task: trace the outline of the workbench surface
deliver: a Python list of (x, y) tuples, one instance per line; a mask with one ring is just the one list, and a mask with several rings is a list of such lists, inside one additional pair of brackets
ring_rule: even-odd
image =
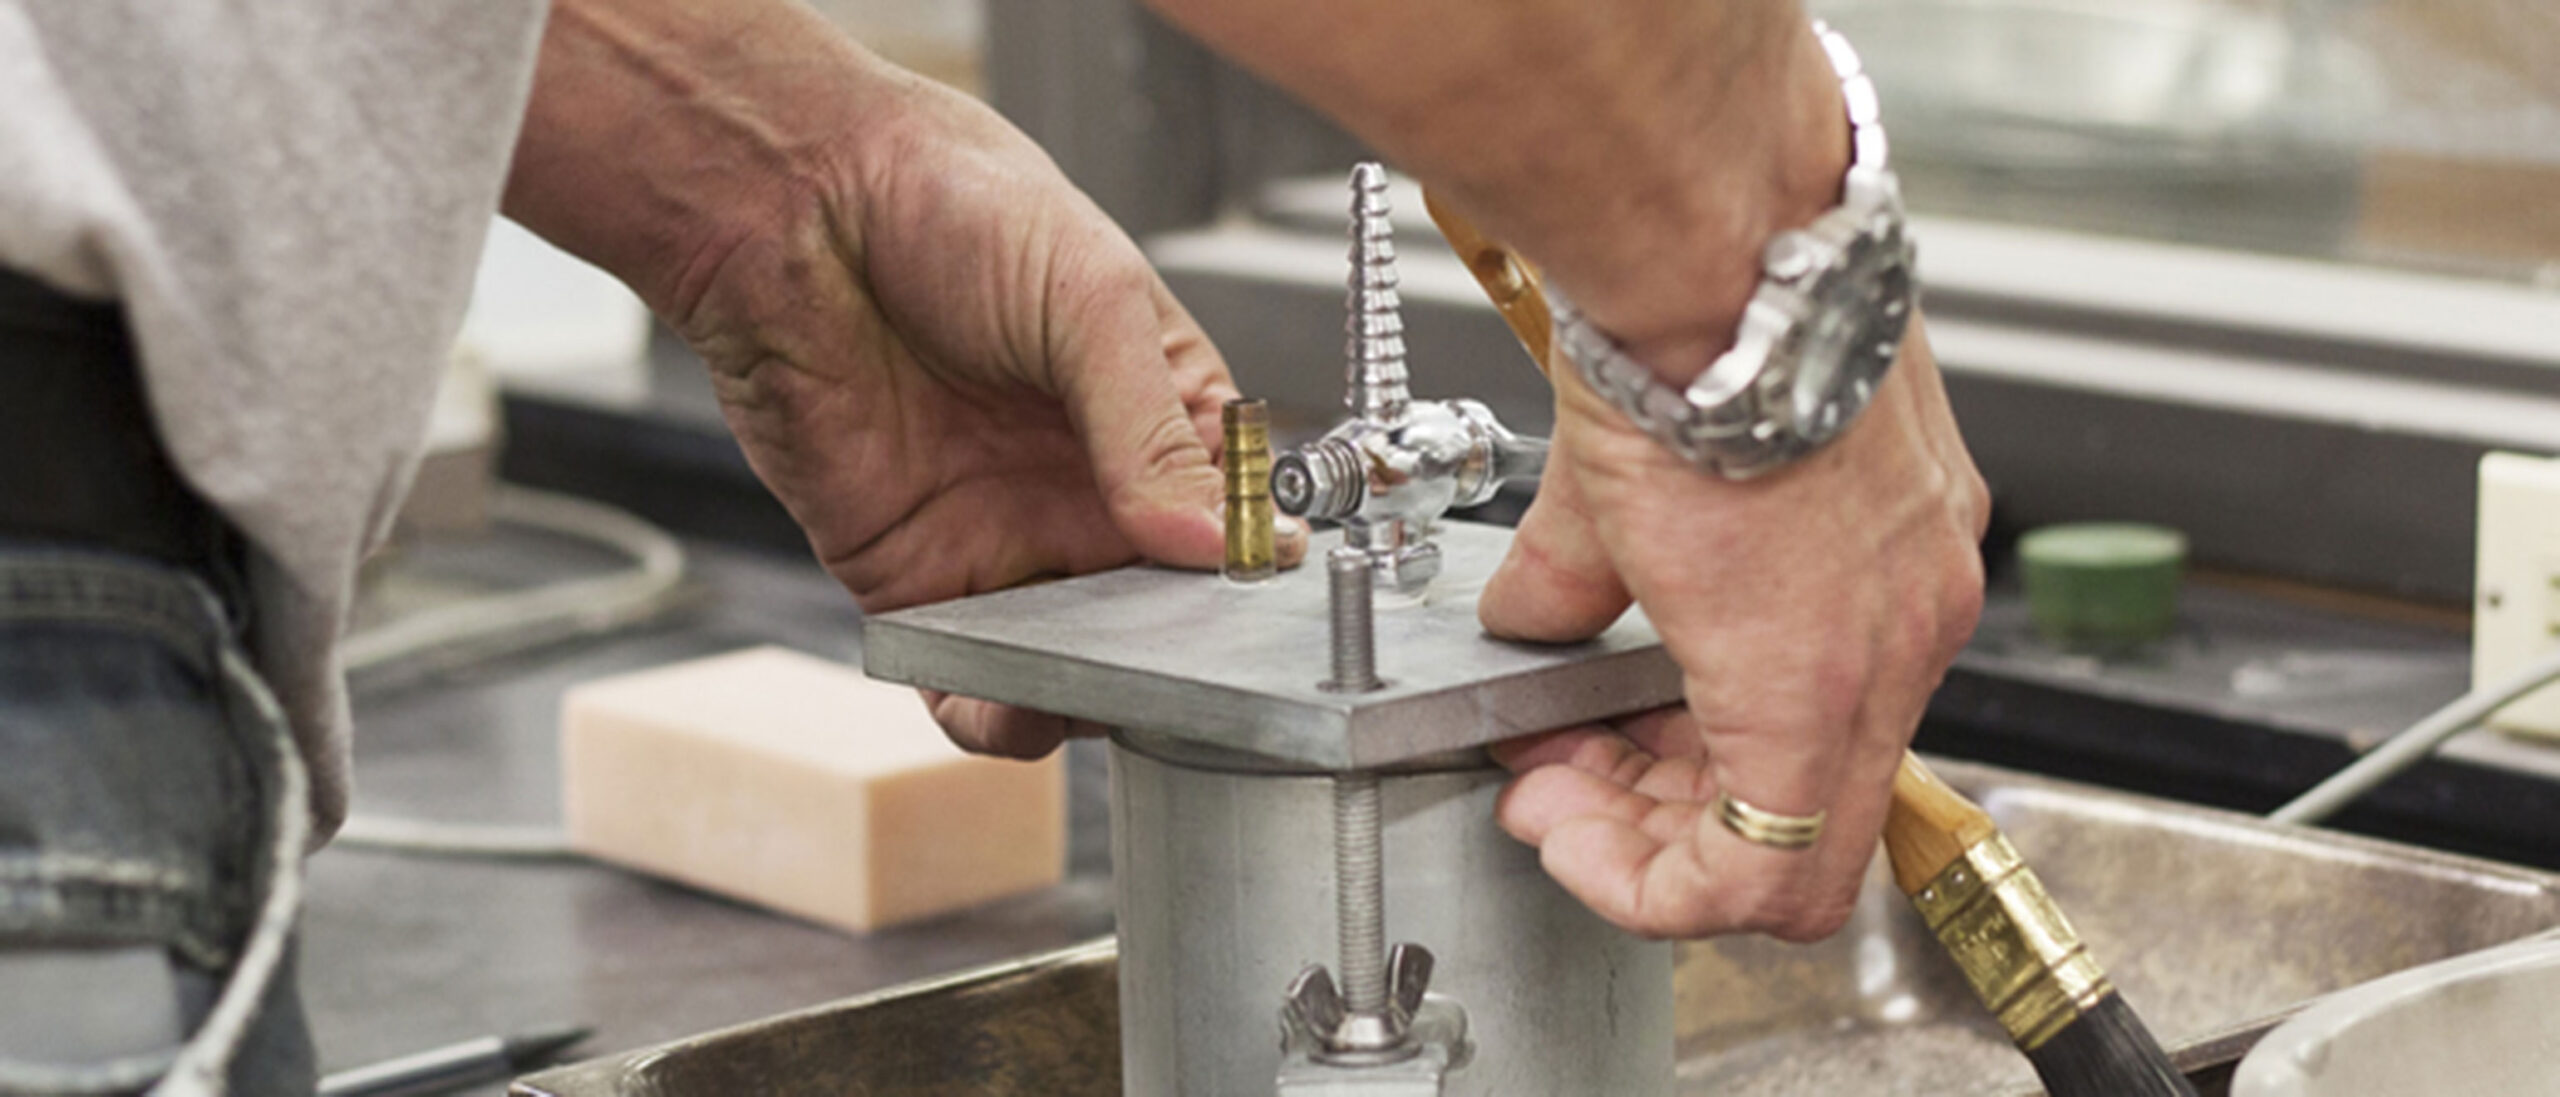
[[(918, 926), (859, 938), (596, 864), (433, 859), (332, 846), (313, 859), (303, 938), (303, 981), (323, 1070), (337, 1070), (478, 1036), (584, 1023), (597, 1031), (575, 1058), (628, 1050), (959, 969), (1083, 942), (1112, 930), (1104, 761), (1099, 743), (1071, 747), (1071, 874), (1059, 888)], [(2341, 764), (2355, 747), (2462, 692), (2462, 637), (2442, 630), (2381, 625), (2190, 584), (2182, 641), (2157, 664), (2091, 668), (2036, 653), (2014, 595), (1995, 591), (1982, 630), (1934, 703), (1922, 748), (2242, 810), (2261, 811)], [(763, 553), (688, 540), (698, 604), (654, 625), (431, 678), (357, 680), (355, 685), (357, 812), (464, 822), (554, 825), (559, 817), (556, 704), (572, 682), (768, 642), (855, 661), (860, 619), (849, 598), (805, 556)], [(2548, 840), (2554, 754), (2475, 732), (2343, 821), (2393, 837), (2559, 868)], [(2304, 690), (2241, 698), (2235, 688), (2251, 667), (2301, 670)], [(716, 504), (743, 489), (713, 485), (674, 513), (713, 516), (726, 535), (744, 519)], [(619, 470), (606, 483), (686, 483), (683, 477)]]
[[(567, 860), (513, 862), (426, 857), (331, 846), (312, 859), (301, 955), (303, 985), (323, 1071), (338, 1070), (474, 1037), (583, 1023), (596, 1033), (572, 1058), (630, 1049), (928, 976), (1082, 941), (1112, 930), (1101, 744), (1072, 747), (1071, 877), (1060, 887), (959, 915), (861, 938), (601, 865)], [(562, 690), (586, 678), (769, 642), (847, 660), (853, 658), (860, 619), (849, 597), (811, 562), (689, 542), (696, 603), (657, 624), (424, 680), (356, 682), (356, 812), (460, 822), (556, 825), (560, 813), (555, 712)], [(461, 1092), (476, 1097), (503, 1093), (496, 1085)]]

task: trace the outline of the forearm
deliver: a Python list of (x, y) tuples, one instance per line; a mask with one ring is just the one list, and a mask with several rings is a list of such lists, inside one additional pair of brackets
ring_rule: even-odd
[(818, 181), (853, 168), (843, 162), (847, 131), (880, 126), (916, 78), (866, 52), (808, 8), (791, 0), (556, 0), (543, 40), (534, 89), (504, 197), (505, 214), (622, 278), (663, 314), (682, 315), (728, 251), (768, 224), (779, 204), (829, 190)]
[(1149, 0), (1171, 19), (1328, 113), (1530, 257), (1644, 360), (1679, 380), (1700, 370), (1727, 344), (1758, 277), (1759, 247), (1775, 232), (1807, 223), (1836, 200), (1849, 149), (1838, 84), (1794, 0), (1532, 0), (1494, 5), (1468, 0), (1294, 0)]

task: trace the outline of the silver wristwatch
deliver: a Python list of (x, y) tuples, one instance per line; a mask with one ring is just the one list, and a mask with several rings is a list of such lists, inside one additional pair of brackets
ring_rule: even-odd
[(1763, 250), (1761, 282), (1745, 309), (1734, 345), (1683, 391), (1667, 386), (1550, 286), (1557, 337), (1587, 383), (1649, 434), (1703, 470), (1734, 480), (1758, 476), (1809, 454), (1840, 434), (1869, 402), (1892, 362), (1915, 303), (1913, 249), (1906, 235), (1898, 182), (1887, 166), (1887, 147), (1874, 86), (1847, 40), (1817, 20), (1813, 27), (1841, 81), (1853, 145), (1840, 204), (1803, 229), (1781, 232)]

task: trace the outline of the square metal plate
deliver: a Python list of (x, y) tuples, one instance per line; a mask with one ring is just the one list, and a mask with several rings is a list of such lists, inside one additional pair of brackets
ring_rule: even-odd
[[(1513, 538), (1509, 529), (1452, 521), (1435, 533), (1445, 561), (1423, 604), (1376, 610), (1375, 631), (1381, 690), (1345, 695), (1320, 688), (1330, 669), (1326, 575), (1319, 565), (1302, 566), (1255, 587), (1232, 584), (1215, 574), (1138, 566), (878, 615), (864, 622), (865, 671), (877, 678), (1018, 705), (1328, 769), (1371, 767), (1657, 707), (1680, 699), (1680, 674), (1641, 611), (1631, 610), (1599, 637), (1575, 645), (1539, 645), (1494, 639), (1477, 623), (1476, 600)], [(1322, 532), (1309, 555), (1318, 562), (1340, 535)]]

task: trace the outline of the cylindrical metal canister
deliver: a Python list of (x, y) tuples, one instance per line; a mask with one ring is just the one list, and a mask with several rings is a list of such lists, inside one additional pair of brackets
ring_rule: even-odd
[[(1278, 1013), (1290, 980), (1309, 963), (1337, 967), (1332, 777), (1153, 735), (1116, 734), (1111, 757), (1112, 834), (1120, 945), (1119, 973), (1124, 1090), (1127, 1097), (1220, 1097), (1272, 1093), (1281, 1057)], [(1507, 836), (1492, 820), (1503, 772), (1473, 755), (1386, 772), (1383, 779), (1387, 939), (1421, 944), (1438, 958), (1430, 990), (1455, 999), (1466, 1012), (1474, 1059), (1448, 1077), (1447, 1097), (1590, 1094), (1611, 1097), (1669, 1097), (1674, 1056), (1672, 948), (1609, 927), (1542, 872), (1535, 851)]]

